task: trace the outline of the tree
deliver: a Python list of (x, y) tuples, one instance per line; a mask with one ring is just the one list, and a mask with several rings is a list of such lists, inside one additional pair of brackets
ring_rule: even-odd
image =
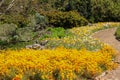
[[(115, 21), (115, 16), (113, 15), (117, 14), (115, 13), (119, 11), (116, 7), (118, 7), (117, 3), (116, 3), (112, 0), (90, 0), (92, 1), (91, 6), (92, 4), (92, 9), (91, 10), (92, 14), (94, 17), (96, 22), (101, 21)], [(116, 5), (117, 6), (115, 6), (115, 5)]]

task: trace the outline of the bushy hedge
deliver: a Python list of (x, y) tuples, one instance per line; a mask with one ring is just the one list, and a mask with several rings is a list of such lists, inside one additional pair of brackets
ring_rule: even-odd
[(13, 23), (17, 25), (19, 27), (23, 27), (27, 26), (27, 25), (29, 22), (27, 18), (27, 17), (24, 16), (19, 14), (13, 14), (9, 15), (2, 15), (2, 17), (0, 19), (3, 23), (9, 23), (7, 24)]
[(54, 27), (59, 27), (70, 28), (78, 26), (82, 26), (88, 24), (88, 22), (84, 17), (80, 16), (78, 12), (74, 11), (65, 12), (57, 11), (47, 11), (49, 12), (45, 12), (44, 15), (48, 17), (49, 23), (51, 25), (56, 26)]
[(120, 40), (120, 27), (118, 27), (115, 33), (116, 39)]
[[(13, 12), (16, 16), (16, 14), (21, 14), (25, 16), (29, 16), (27, 15), (32, 14), (36, 12), (47, 11), (51, 10), (68, 11), (74, 10), (78, 11), (80, 15), (85, 17), (87, 19), (92, 22), (109, 21), (120, 21), (120, 0), (26, 0), (20, 1), (22, 0), (18, 0), (14, 2), (18, 5), (12, 6), (12, 8), (6, 13), (8, 14), (12, 14)], [(8, 6), (11, 0), (7, 0), (7, 2), (6, 0), (2, 6), (0, 6), (0, 10), (2, 14)]]
[(0, 27), (0, 40), (2, 41), (4, 41), (11, 42), (9, 41), (13, 38), (12, 37), (15, 33), (15, 31), (17, 27), (17, 25), (13, 24), (9, 24), (5, 23), (7, 24), (1, 24)]
[(0, 48), (3, 48), (4, 45), (6, 47), (11, 44), (16, 44), (20, 42), (25, 42), (25, 43), (33, 40), (36, 35), (39, 36), (39, 33), (43, 33), (42, 31), (46, 28), (47, 24), (47, 22), (46, 17), (43, 16), (38, 13), (32, 15), (28, 15), (27, 17), (24, 17), (24, 16), (20, 14), (12, 15), (2, 15), (0, 18), (1, 22), (0, 23)]
[(5, 46), (6, 45), (10, 42), (12, 41), (13, 37), (13, 36), (15, 33), (16, 27), (17, 29), (17, 25), (13, 24), (9, 24), (5, 23), (7, 24), (0, 24), (0, 49), (3, 49)]
[(14, 36), (17, 42), (18, 41), (25, 41), (23, 42), (31, 41), (35, 35), (34, 36), (35, 32), (34, 33), (30, 27), (26, 27), (24, 28), (18, 28), (16, 31), (16, 35)]

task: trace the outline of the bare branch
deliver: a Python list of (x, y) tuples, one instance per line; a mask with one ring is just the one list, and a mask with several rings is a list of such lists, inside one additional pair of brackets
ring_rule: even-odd
[(2, 0), (0, 3), (0, 8), (2, 5), (5, 1), (6, 0)]
[(14, 1), (16, 0), (12, 0), (8, 6), (5, 12), (9, 10), (14, 4)]

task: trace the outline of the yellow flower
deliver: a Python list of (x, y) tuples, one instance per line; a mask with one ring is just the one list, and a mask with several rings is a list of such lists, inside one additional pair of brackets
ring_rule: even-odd
[(22, 75), (20, 74), (18, 75), (17, 75), (11, 80), (21, 80), (22, 79)]
[[(0, 53), (0, 58), (1, 62), (0, 67), (0, 73), (4, 73), (3, 75), (9, 74), (8, 75), (12, 74), (10, 72), (11, 68), (12, 68), (19, 73), (19, 74), (14, 77), (13, 80), (20, 80), (25, 73), (29, 71), (31, 72), (29, 73), (33, 76), (37, 73), (41, 73), (41, 78), (48, 79), (54, 78), (53, 74), (54, 71), (56, 75), (57, 74), (62, 77), (63, 80), (64, 80), (67, 78), (71, 79), (77, 77), (76, 73), (81, 74), (86, 74), (86, 72), (93, 76), (101, 73), (104, 69), (104, 68), (108, 69), (112, 69), (116, 67), (116, 64), (112, 62), (112, 56), (116, 54), (115, 53), (113, 49), (110, 47), (106, 46), (102, 49), (97, 51), (89, 51), (84, 48), (80, 50), (72, 49), (67, 49), (63, 47), (59, 47), (55, 49), (51, 50), (50, 49), (38, 50), (28, 50), (24, 49), (20, 50), (8, 50), (4, 52)], [(6, 55), (7, 52), (7, 56), (2, 56), (5, 55)], [(53, 77), (51, 77), (52, 75)]]

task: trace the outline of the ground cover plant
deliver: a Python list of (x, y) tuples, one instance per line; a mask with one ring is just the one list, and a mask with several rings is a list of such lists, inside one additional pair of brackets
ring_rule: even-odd
[(103, 46), (100, 44), (102, 44), (99, 40), (95, 39), (94, 39), (91, 37), (92, 33), (96, 32), (97, 31), (105, 29), (119, 26), (119, 23), (107, 22), (109, 23), (100, 23), (92, 24), (90, 27), (89, 25), (81, 27), (75, 27), (71, 29), (67, 30), (72, 34), (69, 36), (65, 36), (61, 38), (59, 38), (59, 36), (51, 38), (44, 39), (49, 41), (48, 42), (45, 46), (47, 47), (45, 48), (54, 48), (59, 46), (63, 46), (67, 48), (69, 48), (80, 49), (84, 47), (85, 48), (89, 50), (94, 50), (99, 49)]
[(120, 27), (118, 27), (115, 33), (116, 39), (120, 40)]
[[(114, 62), (116, 54), (115, 50), (109, 46), (92, 37), (92, 34), (97, 31), (120, 26), (119, 22), (120, 20), (120, 0), (0, 0), (0, 80), (94, 80), (94, 78), (103, 72), (107, 70), (111, 70), (117, 67), (118, 64)], [(118, 39), (119, 37), (119, 27), (115, 34)], [(36, 48), (32, 49), (34, 45), (39, 45), (39, 50)], [(29, 50), (27, 46), (31, 46)], [(116, 22), (109, 22), (114, 21)], [(103, 23), (96, 23), (101, 22)]]
[(46, 31), (46, 33), (42, 34), (39, 39), (42, 40), (44, 40), (46, 38), (63, 38), (68, 36), (72, 36), (73, 34), (68, 30), (61, 27), (56, 27), (58, 28), (48, 28)]
[(104, 71), (113, 69), (117, 67), (117, 63), (113, 63), (112, 59), (116, 56), (115, 50), (108, 46), (104, 46), (101, 50), (95, 51), (89, 51), (85, 49), (86, 48), (80, 50), (72, 49), (67, 49), (63, 47), (59, 47), (55, 49), (34, 50), (30, 49), (12, 50), (4, 50), (0, 51), (0, 80), (39, 80), (68, 80), (87, 79), (93, 79), (98, 75)]
[[(115, 59), (116, 54), (115, 50), (109, 46), (100, 42), (99, 41), (99, 40), (94, 39), (90, 36), (93, 32), (104, 29), (112, 27), (115, 27), (119, 25), (119, 23), (99, 23), (97, 24), (93, 24), (92, 26), (88, 26), (78, 27), (70, 29), (68, 30), (73, 34), (69, 36), (65, 35), (66, 36), (61, 35), (66, 31), (62, 28), (49, 29), (53, 31), (53, 32), (50, 37), (45, 38), (45, 40), (49, 40), (52, 42), (50, 43), (49, 41), (46, 48), (50, 48), (49, 49), (37, 50), (28, 49), (12, 50), (1, 50), (0, 53), (0, 79), (10, 80), (28, 80), (26, 79), (33, 80), (38, 80), (36, 79), (45, 80), (72, 80), (83, 79), (81, 80), (88, 79), (93, 79), (98, 75), (107, 70), (111, 70), (117, 67), (117, 64), (113, 62), (114, 57)], [(56, 30), (61, 30), (61, 33), (56, 32)]]

